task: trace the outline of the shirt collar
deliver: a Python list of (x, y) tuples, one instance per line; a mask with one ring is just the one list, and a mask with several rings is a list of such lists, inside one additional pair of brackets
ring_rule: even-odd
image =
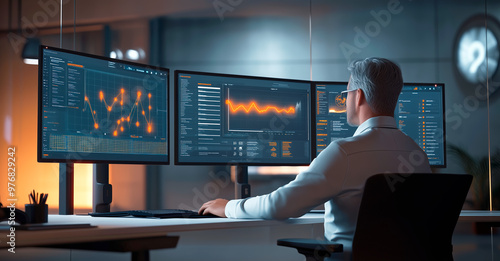
[(356, 136), (372, 128), (391, 128), (396, 129), (398, 128), (396, 124), (396, 122), (394, 118), (389, 116), (379, 116), (377, 117), (373, 117), (365, 121), (360, 125), (358, 127), (353, 136)]

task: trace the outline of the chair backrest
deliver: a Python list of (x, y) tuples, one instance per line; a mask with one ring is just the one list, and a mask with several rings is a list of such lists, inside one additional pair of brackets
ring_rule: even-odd
[(382, 260), (386, 261), (395, 260), (453, 260), (452, 251), (452, 235), (472, 180), (472, 176), (463, 174), (378, 174), (369, 178), (366, 182), (359, 212), (353, 243), (353, 260)]

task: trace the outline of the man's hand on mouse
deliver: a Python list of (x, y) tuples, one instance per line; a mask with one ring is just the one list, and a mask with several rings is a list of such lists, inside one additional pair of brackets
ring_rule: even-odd
[(221, 217), (226, 217), (225, 212), (225, 208), (228, 202), (228, 200), (219, 198), (211, 201), (209, 201), (203, 204), (199, 210), (199, 214), (201, 215), (212, 214)]

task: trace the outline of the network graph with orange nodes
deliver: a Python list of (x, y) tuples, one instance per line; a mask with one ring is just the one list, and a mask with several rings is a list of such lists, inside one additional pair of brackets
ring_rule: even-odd
[[(127, 130), (131, 130), (133, 128), (139, 129), (140, 128), (144, 128), (145, 132), (149, 134), (153, 132), (153, 124), (151, 118), (151, 112), (152, 108), (151, 103), (152, 93), (145, 95), (139, 90), (135, 92), (135, 101), (133, 102), (131, 107), (127, 106), (125, 98), (128, 94), (132, 99), (132, 95), (129, 95), (124, 88), (121, 88), (118, 94), (107, 101), (105, 93), (102, 90), (98, 92), (98, 101), (99, 105), (95, 105), (93, 106), (88, 96), (86, 94), (84, 99), (85, 103), (83, 111), (87, 111), (87, 106), (92, 116), (93, 124), (93, 128), (98, 131), (101, 127), (99, 124), (105, 116), (107, 122), (114, 122), (114, 127), (112, 131), (112, 136), (119, 136)], [(103, 106), (107, 112), (106, 116), (101, 115), (95, 110), (96, 106)], [(147, 105), (142, 101), (145, 100), (144, 96), (146, 96), (148, 101)], [(144, 127), (141, 121), (145, 122)]]
[(252, 113), (263, 114), (267, 114), (271, 112), (287, 114), (295, 114), (296, 111), (294, 106), (285, 107), (281, 107), (274, 105), (259, 105), (257, 102), (253, 101), (246, 103), (241, 103), (237, 104), (233, 103), (234, 102), (227, 98), (226, 103), (229, 107), (229, 111), (234, 114), (239, 113), (244, 113), (248, 114)]

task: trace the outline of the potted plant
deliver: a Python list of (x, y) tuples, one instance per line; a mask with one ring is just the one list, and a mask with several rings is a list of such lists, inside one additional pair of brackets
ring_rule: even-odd
[[(472, 208), (479, 210), (490, 210), (489, 191), (489, 169), (490, 161), (487, 155), (479, 158), (475, 158), (469, 154), (466, 150), (454, 145), (449, 145), (448, 150), (452, 156), (458, 159), (460, 164), (467, 173), (473, 176), (472, 188), (473, 194), (473, 201)], [(492, 178), (492, 204), (493, 210), (500, 210), (500, 176), (498, 178)], [(500, 175), (499, 169), (500, 169), (500, 153), (497, 149), (496, 153), (491, 155), (491, 168), (492, 176), (494, 177), (495, 174)], [(476, 223), (475, 226), (476, 233), (481, 234), (490, 234), (490, 228), (482, 226)]]
[[(489, 210), (489, 162), (488, 155), (477, 159), (471, 156), (466, 150), (454, 145), (448, 145), (448, 152), (459, 160), (460, 164), (467, 173), (472, 175), (473, 177), (472, 187), (474, 195), (473, 208), (480, 210)], [(500, 209), (500, 176), (498, 181), (493, 180), (492, 189), (493, 209)], [(500, 154), (498, 150), (495, 154), (491, 155), (491, 168), (492, 174), (496, 174), (500, 167)]]

